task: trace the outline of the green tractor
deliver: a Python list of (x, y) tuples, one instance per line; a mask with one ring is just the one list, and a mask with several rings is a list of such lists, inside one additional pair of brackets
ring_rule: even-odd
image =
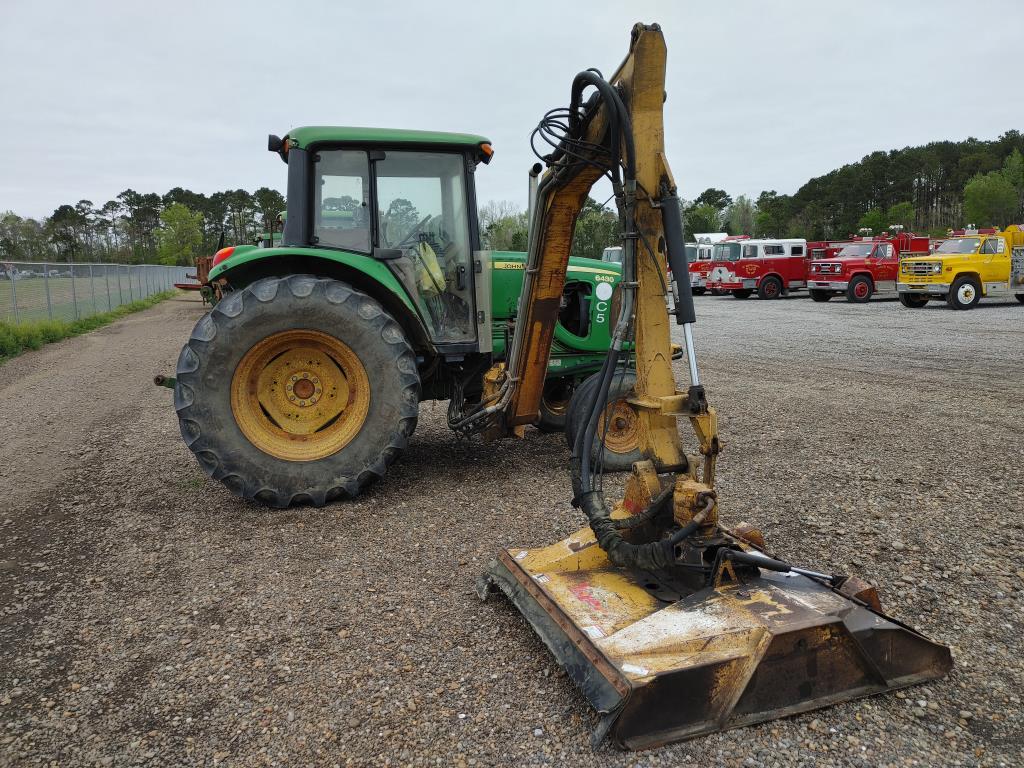
[[(177, 362), (174, 399), (183, 437), (206, 473), (240, 496), (277, 507), (300, 503), (319, 505), (355, 495), (386, 472), (415, 430), (420, 400), (449, 400), (449, 424), (456, 428), (463, 410), (485, 398), (486, 374), (503, 360), (513, 329), (525, 265), (524, 253), (482, 251), (474, 185), (475, 171), (493, 155), (487, 138), (463, 134), (337, 127), (303, 127), (269, 143), (288, 165), (287, 209), (281, 241), (225, 248), (217, 253), (208, 279), (218, 286), (219, 301), (197, 323)], [(565, 429), (573, 392), (600, 367), (609, 345), (621, 266), (588, 259), (570, 259), (537, 427), (548, 432)], [(606, 468), (628, 467), (637, 456), (637, 421), (626, 401), (629, 377), (609, 398), (610, 428), (604, 458)]]

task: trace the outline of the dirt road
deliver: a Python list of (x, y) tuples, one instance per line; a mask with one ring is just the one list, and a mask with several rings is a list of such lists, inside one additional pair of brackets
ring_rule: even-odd
[(725, 445), (720, 480), (724, 518), (759, 522), (775, 552), (820, 570), (850, 570), (878, 582), (885, 608), (955, 650), (956, 670), (939, 683), (636, 755), (589, 747), (596, 718), (518, 614), (502, 601), (478, 602), (472, 582), (499, 546), (547, 544), (582, 525), (570, 505), (564, 439), (531, 431), (524, 441), (486, 445), (462, 442), (445, 429), (442, 405), (425, 404), (413, 443), (385, 480), (356, 502), (277, 512), (244, 504), (205, 479), (179, 437), (169, 391), (152, 386), (153, 373), (169, 372), (201, 306), (184, 296), (90, 334), (13, 359), (0, 372), (0, 765), (510, 765), (637, 766), (1018, 765), (1024, 762), (1021, 712), (1024, 482), (1020, 389), (1024, 376), (1024, 306), (987, 304), (967, 314), (934, 307), (912, 312), (889, 302), (860, 306), (795, 299), (770, 303), (706, 297), (698, 300), (701, 364), (710, 399), (720, 408)]

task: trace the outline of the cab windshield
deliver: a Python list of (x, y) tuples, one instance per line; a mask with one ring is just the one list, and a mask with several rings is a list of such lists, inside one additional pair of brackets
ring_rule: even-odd
[(736, 261), (740, 259), (741, 253), (741, 247), (739, 243), (721, 243), (714, 245), (713, 254), (713, 259), (717, 261)]
[(688, 264), (691, 264), (698, 260), (698, 248), (694, 245), (685, 245), (685, 253)]
[(837, 257), (847, 257), (868, 256), (874, 247), (875, 243), (856, 243), (858, 244), (845, 245), (837, 255)]
[(981, 239), (977, 237), (968, 237), (964, 238), (955, 238), (946, 240), (936, 249), (935, 253), (960, 254), (967, 254), (977, 252)]

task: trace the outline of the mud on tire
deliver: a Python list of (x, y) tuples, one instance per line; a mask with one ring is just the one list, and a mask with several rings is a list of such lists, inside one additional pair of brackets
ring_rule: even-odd
[[(405, 447), (417, 424), (420, 382), (414, 353), (398, 323), (371, 297), (342, 282), (303, 274), (281, 278), (266, 278), (229, 294), (198, 322), (178, 359), (174, 400), (182, 436), (208, 476), (219, 481), (237, 495), (275, 507), (304, 503), (320, 506), (338, 498), (351, 498), (382, 475)], [(357, 357), (369, 378), (369, 402), (365, 416), (353, 437), (336, 453), (307, 461), (281, 459), (259, 449), (242, 433), (232, 408), (232, 380), (239, 363), (255, 345), (271, 335), (298, 328), (318, 332), (342, 341)]]

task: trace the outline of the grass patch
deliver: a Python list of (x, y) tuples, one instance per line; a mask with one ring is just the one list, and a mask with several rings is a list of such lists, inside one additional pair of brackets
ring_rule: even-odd
[(177, 291), (169, 290), (154, 294), (146, 298), (121, 305), (111, 311), (102, 313), (71, 321), (55, 320), (43, 320), (17, 324), (0, 321), (0, 364), (26, 350), (36, 350), (49, 343), (86, 333), (108, 324), (129, 314), (149, 308), (162, 301), (175, 295)]

